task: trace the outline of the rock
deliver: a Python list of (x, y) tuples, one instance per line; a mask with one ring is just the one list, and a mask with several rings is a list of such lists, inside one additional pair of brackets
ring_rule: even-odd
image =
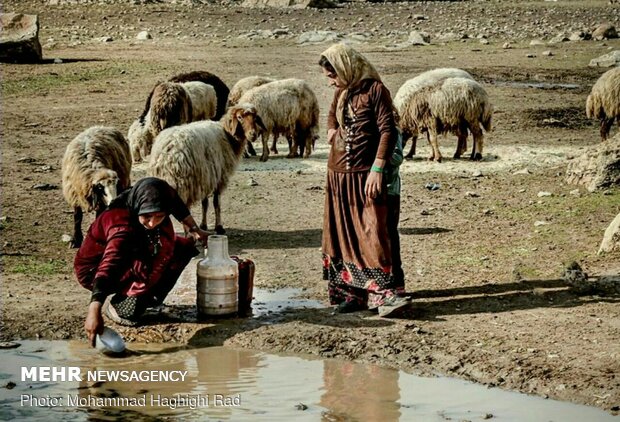
[(479, 41), (480, 43), (484, 45), (488, 45), (489, 44), (489, 40), (485, 38), (481, 38)]
[(530, 41), (529, 45), (532, 46), (546, 45), (545, 44), (542, 40), (535, 39), (535, 40)]
[(409, 35), (408, 42), (412, 45), (427, 45), (431, 42), (431, 38), (429, 33), (417, 31), (412, 31)]
[(551, 197), (553, 194), (551, 192), (541, 191), (536, 195), (539, 197)]
[(136, 37), (137, 40), (147, 40), (152, 39), (152, 38), (151, 34), (147, 31), (142, 31), (138, 33)]
[(39, 26), (38, 15), (28, 15), (13, 13), (0, 13), (0, 62), (21, 63), (39, 63), (42, 59), (42, 49), (39, 40)]
[(593, 67), (611, 67), (620, 65), (620, 50), (614, 50), (614, 51), (599, 57), (591, 60), (588, 66)]
[(250, 186), (258, 186), (258, 182), (255, 179), (251, 178), (247, 181), (247, 185)]
[(598, 41), (606, 39), (618, 38), (618, 34), (614, 26), (609, 23), (604, 23), (600, 25), (593, 31), (592, 36), (593, 39)]
[(297, 40), (298, 44), (316, 43), (329, 42), (333, 42), (338, 40), (342, 38), (342, 37), (339, 33), (332, 31), (318, 30), (320, 31), (315, 31), (307, 32), (300, 34)]
[(539, 220), (540, 221), (536, 221), (534, 224), (535, 227), (539, 227), (544, 225), (548, 225), (549, 223), (545, 221)]
[(270, 30), (262, 30), (258, 29), (260, 30), (254, 30), (248, 33), (238, 36), (238, 38), (243, 39), (251, 39), (249, 40), (258, 39), (265, 39), (274, 38), (274, 32)]
[(57, 185), (45, 183), (46, 184), (37, 184), (33, 186), (33, 189), (37, 190), (41, 190), (45, 191), (50, 190), (55, 190), (60, 188)]
[(563, 34), (558, 34), (558, 35), (552, 38), (548, 43), (551, 44), (555, 44), (563, 42), (569, 41), (569, 38)]
[(67, 243), (71, 242), (72, 238), (70, 235), (64, 234), (61, 236), (61, 240), (63, 243)]
[(566, 182), (570, 184), (582, 185), (590, 192), (614, 186), (620, 185), (620, 132), (613, 137), (613, 138), (587, 149), (583, 155), (571, 161), (568, 165), (567, 169)]
[(113, 40), (113, 38), (109, 36), (105, 36), (103, 37), (97, 38), (98, 41), (104, 43), (112, 42)]
[(604, 294), (613, 295), (617, 295), (620, 291), (620, 277), (616, 275), (610, 275), (606, 276), (603, 276), (598, 279), (594, 281), (594, 289), (598, 292)]
[(591, 38), (591, 35), (585, 32), (581, 31), (577, 31), (572, 33), (568, 36), (570, 42), (571, 41), (579, 41), (586, 40)]
[(63, 62), (63, 60), (59, 58), (54, 58), (53, 63), (56, 64), (62, 64)]
[(479, 197), (479, 194), (475, 192), (471, 191), (467, 191), (466, 193), (465, 191), (465, 196), (468, 197)]
[(461, 33), (447, 32), (449, 33), (444, 33), (439, 35), (437, 38), (441, 41), (446, 42), (453, 41), (457, 41), (465, 39), (467, 39), (467, 35)]
[(21, 344), (17, 342), (8, 341), (6, 342), (0, 342), (0, 349), (10, 349), (17, 348), (21, 346)]
[(283, 28), (277, 28), (279, 29), (274, 29), (272, 32), (274, 37), (278, 37), (291, 34), (289, 33), (291, 32), (287, 29)]
[(348, 43), (349, 42), (366, 42), (372, 36), (370, 35), (371, 34), (355, 32), (357, 33), (353, 33), (349, 34), (346, 38)]
[(547, 56), (549, 57), (554, 55), (552, 51), (548, 50), (544, 51), (542, 53), (543, 56)]
[(574, 189), (569, 192), (569, 194), (573, 196), (580, 197), (581, 195), (580, 190), (578, 189)]
[(531, 172), (527, 167), (520, 170), (515, 171), (513, 174), (514, 175), (526, 174), (531, 174)]
[(336, 8), (337, 4), (329, 0), (244, 0), (241, 6), (251, 8), (262, 8), (266, 7), (283, 8), (303, 9), (310, 8), (316, 8), (320, 9), (327, 8)]
[(505, 42), (502, 46), (503, 49), (511, 49), (512, 47), (512, 46), (509, 42)]
[(10, 390), (16, 387), (17, 385), (16, 383), (12, 381), (9, 381), (2, 387)]
[(565, 268), (562, 277), (563, 280), (568, 284), (575, 290), (580, 293), (585, 293), (591, 290), (592, 288), (591, 284), (588, 281), (588, 276), (577, 262), (573, 261)]
[(472, 177), (478, 178), (476, 177), (482, 177), (483, 175), (481, 171), (479, 170), (474, 170), (472, 174)]
[(599, 255), (616, 250), (620, 247), (620, 214), (618, 214), (610, 224), (606, 230), (604, 234), (603, 239), (600, 245), (598, 252)]

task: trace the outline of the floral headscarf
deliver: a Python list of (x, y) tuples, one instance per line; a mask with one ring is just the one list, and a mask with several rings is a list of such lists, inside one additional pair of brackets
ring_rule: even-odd
[(342, 127), (344, 124), (344, 110), (345, 104), (350, 92), (356, 88), (363, 80), (370, 79), (381, 81), (379, 74), (371, 63), (360, 53), (350, 46), (343, 43), (338, 43), (325, 50), (322, 54), (329, 62), (335, 70), (338, 77), (346, 84), (346, 88), (342, 90), (341, 94), (338, 100), (336, 111), (336, 117), (338, 122)]

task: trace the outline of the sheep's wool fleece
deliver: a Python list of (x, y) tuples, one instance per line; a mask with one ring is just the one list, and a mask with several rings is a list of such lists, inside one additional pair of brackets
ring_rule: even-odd
[(348, 45), (342, 43), (338, 43), (325, 50), (322, 54), (334, 68), (338, 77), (346, 84), (346, 89), (343, 90), (338, 100), (336, 111), (336, 117), (340, 125), (344, 127), (344, 112), (345, 102), (349, 95), (349, 91), (355, 89), (363, 80), (370, 79), (381, 81), (379, 74), (371, 63), (360, 53)]

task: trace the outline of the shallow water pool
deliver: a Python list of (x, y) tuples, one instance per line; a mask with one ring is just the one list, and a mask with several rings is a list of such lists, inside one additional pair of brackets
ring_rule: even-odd
[[(79, 341), (25, 341), (19, 348), (2, 351), (1, 384), (7, 386), (0, 391), (0, 420), (116, 420), (120, 418), (138, 421), (166, 418), (182, 420), (288, 421), (292, 420), (327, 421), (361, 420), (376, 421), (444, 421), (448, 420), (549, 421), (615, 421), (619, 420), (599, 409), (490, 388), (455, 379), (420, 377), (376, 366), (337, 360), (278, 355), (219, 347), (187, 349), (182, 346), (155, 344), (130, 344), (129, 356), (118, 358), (105, 356)], [(31, 371), (36, 367), (78, 368), (81, 381), (42, 381), (22, 380), (22, 370)], [(128, 377), (126, 381), (110, 379), (124, 376)], [(155, 380), (154, 377), (171, 377), (167, 380)]]

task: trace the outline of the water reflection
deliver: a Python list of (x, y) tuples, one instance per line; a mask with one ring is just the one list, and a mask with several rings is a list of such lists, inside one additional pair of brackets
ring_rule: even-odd
[(400, 391), (398, 383), (399, 373), (393, 370), (389, 370), (372, 365), (363, 365), (347, 362), (328, 360), (323, 362), (323, 372), (324, 392), (321, 397), (320, 405), (327, 409), (323, 414), (323, 421), (340, 421), (345, 420), (352, 415), (362, 415), (365, 420), (390, 422), (399, 420), (401, 415), (399, 402), (400, 396)]

